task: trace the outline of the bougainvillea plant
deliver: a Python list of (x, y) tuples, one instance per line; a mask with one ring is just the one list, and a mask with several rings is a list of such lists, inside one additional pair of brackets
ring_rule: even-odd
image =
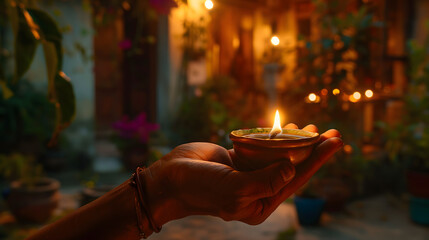
[(147, 122), (147, 118), (146, 113), (142, 113), (133, 119), (131, 119), (127, 116), (125, 116), (120, 120), (112, 124), (112, 126), (116, 133), (113, 140), (121, 151), (127, 149), (135, 147), (143, 147), (147, 146), (150, 138), (151, 133), (159, 129), (159, 124)]

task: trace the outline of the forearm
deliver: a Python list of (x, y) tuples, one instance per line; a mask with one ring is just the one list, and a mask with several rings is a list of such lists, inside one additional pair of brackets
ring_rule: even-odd
[[(139, 232), (137, 222), (137, 217), (134, 199), (135, 197), (135, 189), (131, 186), (128, 180), (102, 197), (80, 208), (74, 212), (58, 221), (43, 228), (35, 234), (30, 237), (29, 240), (38, 240), (61, 239), (65, 240), (84, 239), (139, 239)], [(148, 227), (147, 218), (143, 216), (144, 225)]]

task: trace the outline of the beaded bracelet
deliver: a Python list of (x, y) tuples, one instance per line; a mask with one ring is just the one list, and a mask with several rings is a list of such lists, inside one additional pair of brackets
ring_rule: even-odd
[(147, 236), (145, 232), (144, 233), (143, 219), (142, 212), (143, 214), (143, 211), (147, 218), (149, 223), (149, 227), (150, 227), (152, 231), (158, 233), (162, 228), (163, 227), (158, 227), (153, 220), (152, 215), (150, 211), (150, 209), (146, 203), (142, 193), (144, 189), (143, 190), (144, 183), (143, 185), (139, 173), (145, 170), (143, 169), (145, 168), (137, 167), (135, 172), (132, 176), (130, 180), (130, 185), (136, 188), (135, 201), (135, 205), (136, 209), (138, 226), (139, 230), (140, 237), (145, 238), (147, 238), (150, 234), (150, 232)]

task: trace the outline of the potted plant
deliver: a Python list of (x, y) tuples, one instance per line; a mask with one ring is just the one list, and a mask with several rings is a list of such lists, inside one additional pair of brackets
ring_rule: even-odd
[(317, 190), (317, 185), (314, 178), (313, 178), (298, 191), (295, 194), (294, 201), (298, 217), (299, 223), (306, 226), (311, 225), (315, 225), (319, 224), (321, 215), (323, 211), (324, 206), (326, 202), (325, 199), (320, 196)]
[(150, 160), (149, 159), (153, 152), (150, 146), (150, 138), (153, 133), (159, 129), (159, 125), (155, 123), (149, 123), (145, 113), (142, 113), (133, 119), (129, 119), (129, 117), (125, 116), (120, 120), (113, 124), (113, 129), (116, 131), (112, 137), (113, 144), (114, 142), (122, 155), (122, 161), (127, 170), (134, 171), (137, 166), (149, 165)]
[(423, 44), (419, 44), (415, 41), (410, 41), (410, 80), (407, 93), (405, 96), (405, 103), (407, 108), (408, 114), (404, 114), (405, 131), (404, 138), (401, 142), (403, 145), (403, 152), (407, 156), (409, 165), (407, 176), (407, 186), (408, 190), (411, 195), (410, 204), (410, 212), (412, 220), (418, 223), (429, 225), (429, 189), (427, 185), (429, 182), (429, 92), (429, 57), (427, 54), (429, 47), (429, 37), (427, 37)]
[(401, 160), (401, 162), (406, 168), (407, 191), (410, 193), (410, 215), (412, 220), (418, 223), (429, 225), (429, 189), (426, 184), (429, 183), (429, 83), (429, 57), (427, 53), (429, 48), (429, 38), (428, 36), (422, 44), (414, 40), (409, 41), (409, 62), (410, 60), (409, 82), (408, 89), (403, 98), (404, 106), (404, 112), (396, 124), (392, 126), (383, 123), (382, 125), (386, 131), (387, 138), (386, 148), (392, 160)]
[(0, 174), (6, 179), (10, 180), (9, 188), (6, 192), (5, 197), (10, 210), (17, 220), (23, 222), (27, 222), (42, 223), (49, 219), (58, 205), (60, 195), (59, 194), (59, 190), (60, 184), (57, 180), (49, 178), (43, 176), (42, 167), (34, 162), (35, 161), (33, 157), (14, 153), (9, 155), (0, 155)]
[(6, 153), (19, 152), (25, 154), (39, 155), (43, 152), (45, 147), (43, 143), (48, 142), (55, 127), (55, 106), (46, 97), (46, 93), (37, 91), (28, 80), (22, 80), (15, 84), (10, 83), (5, 85), (15, 93), (7, 98), (0, 95), (0, 130), (3, 134), (0, 137), (0, 153)]
[(363, 194), (362, 193), (362, 187), (365, 173), (367, 168), (367, 164), (358, 147), (355, 145), (346, 144), (342, 151), (338, 153), (327, 163), (323, 167), (318, 173), (317, 177), (314, 181), (319, 196), (321, 196), (326, 200), (325, 211), (334, 212), (342, 211), (351, 197)]
[(99, 178), (98, 174), (91, 173), (90, 177), (87, 179), (82, 181), (83, 188), (80, 193), (80, 206), (83, 206), (93, 201), (102, 196), (113, 189), (115, 185), (101, 185), (97, 183)]

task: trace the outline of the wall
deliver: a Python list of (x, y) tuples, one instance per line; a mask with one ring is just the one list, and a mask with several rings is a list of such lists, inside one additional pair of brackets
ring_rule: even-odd
[(188, 0), (189, 7), (180, 3), (178, 8), (173, 8), (171, 12), (168, 16), (160, 16), (158, 26), (158, 34), (157, 39), (158, 49), (157, 100), (157, 121), (161, 126), (163, 133), (169, 137), (175, 134), (169, 131), (178, 109), (183, 92), (181, 87), (184, 80), (181, 76), (183, 52), (183, 41), (182, 37), (184, 29), (183, 26), (185, 19), (196, 21), (203, 15), (208, 21), (208, 12), (203, 7), (203, 1), (199, 0)]

